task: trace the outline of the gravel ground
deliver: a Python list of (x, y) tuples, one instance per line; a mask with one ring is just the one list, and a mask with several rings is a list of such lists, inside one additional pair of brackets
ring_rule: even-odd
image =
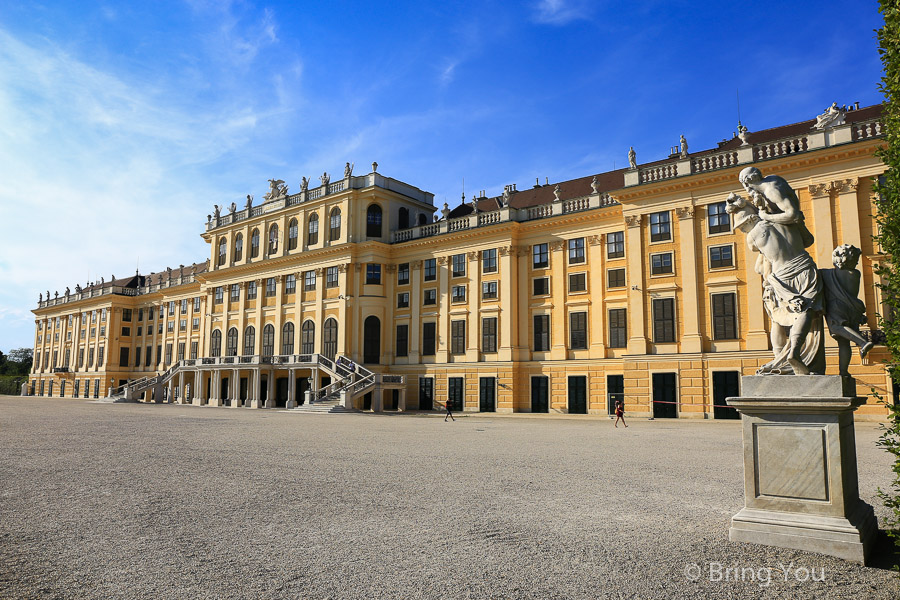
[[(99, 404), (76, 400), (0, 397), (0, 598), (814, 598), (899, 598), (900, 579), (888, 570), (899, 559), (883, 538), (874, 567), (863, 567), (816, 554), (727, 542), (730, 517), (744, 505), (739, 423), (631, 420), (627, 430), (600, 418), (537, 418), (467, 415), (450, 424), (433, 415), (314, 415), (276, 411), (163, 405)], [(885, 516), (874, 490), (889, 483), (890, 456), (873, 446), (879, 432), (874, 424), (860, 423), (857, 428), (861, 496)], [(723, 580), (726, 567), (749, 568), (740, 580)], [(685, 574), (697, 564), (696, 581)], [(791, 566), (786, 580), (780, 565)]]

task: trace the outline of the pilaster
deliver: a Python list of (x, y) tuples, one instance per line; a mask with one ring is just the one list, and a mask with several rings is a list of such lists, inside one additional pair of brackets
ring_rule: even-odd
[(694, 219), (694, 206), (676, 208), (675, 212), (679, 220), (680, 256), (679, 264), (682, 283), (682, 302), (679, 308), (683, 318), (682, 325), (681, 352), (697, 353), (702, 351), (702, 339), (699, 320), (700, 302), (698, 296), (698, 269), (696, 257), (696, 235)]
[(641, 215), (626, 215), (625, 219), (626, 225), (626, 242), (627, 272), (632, 285), (628, 292), (628, 329), (629, 337), (627, 348), (628, 354), (646, 354), (648, 349), (646, 333), (646, 321), (645, 317), (643, 284), (644, 280), (644, 260), (642, 246), (642, 238)]

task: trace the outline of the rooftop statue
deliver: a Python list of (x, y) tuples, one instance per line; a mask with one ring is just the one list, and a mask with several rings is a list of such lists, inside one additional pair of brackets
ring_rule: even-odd
[(249, 212), (252, 207), (253, 201), (253, 196), (249, 194), (246, 195), (247, 200), (245, 205), (245, 209)]
[(597, 176), (595, 175), (592, 180), (591, 183), (591, 187), (594, 194), (598, 194), (599, 193), (599, 189), (597, 180)]
[(749, 133), (748, 128), (744, 126), (739, 122), (738, 131), (738, 136), (742, 143), (742, 146), (745, 146), (749, 144)]
[(39, 302), (40, 304), (43, 300), (43, 294), (41, 293), (39, 293)]
[(682, 134), (680, 137), (680, 158), (687, 158), (688, 154), (688, 145), (685, 136)]
[(350, 163), (351, 162), (347, 162), (345, 165), (344, 172), (344, 179), (349, 178), (352, 174), (353, 169), (355, 165)]
[(232, 202), (230, 206), (230, 212), (232, 215), (236, 212), (237, 208), (237, 206), (235, 202)]
[(214, 205), (214, 217), (217, 223), (220, 217), (220, 209), (218, 205), (216, 205), (218, 204)]
[(301, 181), (300, 186), (301, 192), (303, 192), (307, 191), (309, 181), (305, 176), (301, 178)]
[(629, 150), (628, 154), (629, 168), (633, 169), (637, 169), (636, 158), (636, 153), (634, 150), (633, 145)]
[(269, 200), (278, 199), (286, 196), (288, 192), (288, 188), (284, 181), (284, 180), (269, 179), (268, 181), (270, 186), (269, 192), (264, 197), (265, 200)]
[(553, 192), (554, 194), (555, 200), (558, 201), (561, 199), (560, 194), (560, 185), (556, 184)]
[(327, 192), (327, 186), (329, 185), (330, 181), (330, 177), (328, 173), (324, 171), (322, 176), (320, 176), (320, 180), (322, 184), (326, 189), (326, 194)]
[(830, 107), (826, 108), (824, 112), (816, 117), (817, 122), (813, 127), (813, 129), (819, 130), (844, 124), (846, 110), (837, 106), (835, 101)]

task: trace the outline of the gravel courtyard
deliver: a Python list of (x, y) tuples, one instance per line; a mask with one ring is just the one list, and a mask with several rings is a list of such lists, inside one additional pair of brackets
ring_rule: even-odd
[[(867, 568), (819, 555), (727, 542), (729, 519), (744, 505), (739, 423), (629, 420), (629, 429), (615, 429), (609, 419), (466, 415), (451, 424), (434, 415), (315, 415), (278, 411), (163, 405), (99, 404), (76, 400), (0, 397), (0, 598), (855, 598), (899, 598), (900, 580), (887, 569), (898, 559), (883, 540), (876, 566)], [(885, 516), (874, 490), (889, 483), (890, 456), (875, 447), (877, 425), (862, 422), (857, 428), (861, 496)], [(746, 569), (726, 578), (724, 568)]]

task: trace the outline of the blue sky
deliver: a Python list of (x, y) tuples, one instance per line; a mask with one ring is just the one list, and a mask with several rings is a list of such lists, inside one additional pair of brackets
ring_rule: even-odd
[(454, 2), (236, 2), (165, 1), (128, 3), (18, 2), (0, 4), (0, 212), (0, 350), (33, 345), (33, 310), (39, 292), (60, 290), (100, 278), (149, 271), (205, 259), (210, 253), (199, 235), (213, 204), (241, 203), (246, 194), (264, 195), (268, 178), (281, 178), (297, 191), (300, 178), (339, 173), (347, 160), (363, 173), (377, 160), (381, 172), (435, 193), (437, 204), (458, 202), (462, 189), (499, 194), (505, 184), (532, 185), (536, 177), (554, 182), (622, 167), (633, 144), (640, 163), (665, 157), (683, 132), (693, 151), (711, 147), (737, 129), (736, 89), (740, 90), (740, 119), (752, 131), (813, 118), (831, 103), (870, 105), (882, 101), (876, 86), (882, 74), (873, 30), (882, 24), (875, 0), (803, 2), (592, 2), (573, 0)]

